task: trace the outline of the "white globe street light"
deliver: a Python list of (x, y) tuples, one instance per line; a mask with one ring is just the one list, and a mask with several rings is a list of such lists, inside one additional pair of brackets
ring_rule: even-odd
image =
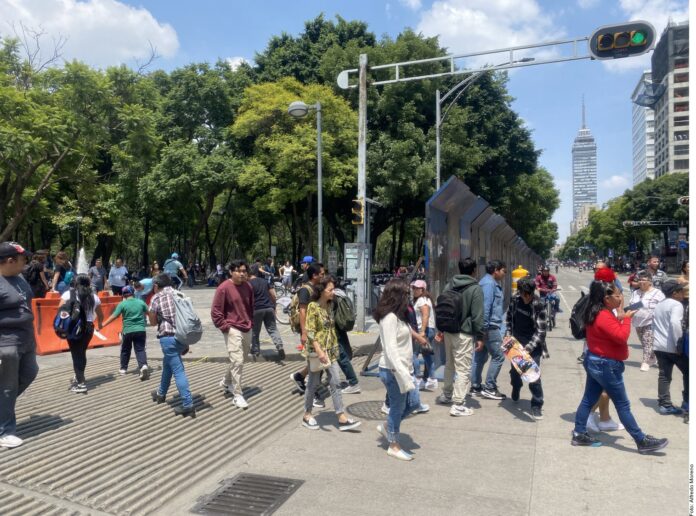
[(323, 216), (322, 167), (321, 106), (319, 102), (313, 105), (308, 105), (301, 101), (293, 101), (288, 108), (288, 113), (294, 118), (302, 118), (306, 116), (310, 110), (315, 110), (317, 114), (317, 192), (318, 198), (317, 202), (318, 234), (318, 259), (321, 263), (323, 255), (323, 224), (322, 220)]

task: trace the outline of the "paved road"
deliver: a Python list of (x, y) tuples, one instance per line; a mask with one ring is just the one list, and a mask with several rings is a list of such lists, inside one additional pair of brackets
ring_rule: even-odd
[[(626, 382), (635, 416), (646, 432), (670, 438), (670, 447), (654, 456), (639, 456), (629, 435), (623, 431), (600, 434), (605, 446), (589, 449), (569, 445), (573, 417), (584, 386), (584, 372), (576, 360), (582, 345), (570, 337), (566, 316), (591, 274), (560, 271), (565, 313), (559, 316), (559, 327), (548, 336), (551, 358), (542, 365), (545, 396), (544, 420), (531, 419), (528, 390), (523, 390), (521, 402), (472, 399), (473, 417), (451, 418), (446, 407), (434, 406), (435, 393), (423, 393), (424, 402), (432, 404), (431, 413), (410, 417), (402, 425), (403, 444), (415, 454), (413, 463), (402, 463), (386, 456), (386, 445), (375, 430), (384, 390), (376, 377), (361, 377), (362, 393), (344, 396), (349, 412), (364, 420), (359, 432), (339, 433), (330, 403), (316, 415), (322, 429), (313, 433), (301, 427), (301, 400), (287, 377), (302, 364), (294, 353), (284, 363), (275, 362), (271, 344), (265, 343), (265, 360), (250, 364), (245, 373), (250, 409), (240, 412), (216, 386), (225, 367), (221, 336), (211, 329), (186, 365), (199, 413), (195, 420), (174, 417), (168, 405), (155, 406), (147, 396), (159, 377), (142, 384), (133, 373), (119, 378), (116, 347), (90, 351), (87, 371), (89, 394), (77, 395), (66, 392), (70, 371), (68, 355), (40, 357), (41, 376), (18, 403), (19, 427), (27, 444), (19, 449), (0, 451), (0, 514), (188, 514), (199, 498), (216, 490), (222, 481), (243, 472), (304, 480), (303, 485), (279, 509), (277, 514), (393, 514), (407, 511), (429, 514), (520, 515), (631, 514), (686, 514), (688, 501), (688, 426), (676, 417), (658, 415), (656, 399), (657, 369), (640, 373), (640, 348), (636, 336), (631, 337), (631, 355), (626, 364)], [(191, 293), (202, 315), (206, 315), (213, 291), (201, 289)], [(372, 333), (350, 335), (355, 347), (366, 351), (376, 335)], [(508, 364), (499, 376), (500, 390), (509, 394)], [(152, 364), (159, 366), (157, 344), (152, 338), (148, 346)], [(294, 349), (296, 336), (286, 335), (287, 349)], [(675, 379), (672, 392), (678, 399), (681, 379)], [(365, 356), (354, 359), (359, 367)]]

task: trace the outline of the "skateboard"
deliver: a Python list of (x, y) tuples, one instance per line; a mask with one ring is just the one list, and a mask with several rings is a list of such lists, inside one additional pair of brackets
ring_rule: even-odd
[(521, 376), (522, 380), (530, 383), (537, 381), (540, 377), (540, 369), (529, 353), (519, 341), (513, 337), (509, 336), (504, 338), (502, 343), (501, 348), (506, 358), (511, 362), (513, 366)]

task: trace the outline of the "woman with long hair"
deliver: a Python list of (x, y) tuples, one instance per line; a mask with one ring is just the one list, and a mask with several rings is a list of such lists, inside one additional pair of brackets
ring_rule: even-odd
[(80, 312), (79, 321), (80, 329), (79, 334), (73, 338), (67, 338), (72, 358), (73, 366), (75, 375), (71, 382), (71, 391), (78, 393), (87, 392), (85, 376), (86, 360), (86, 351), (89, 343), (94, 333), (94, 322), (96, 318), (100, 327), (103, 321), (103, 316), (98, 296), (92, 291), (90, 277), (86, 274), (79, 274), (73, 281), (69, 289), (63, 293), (61, 297), (62, 301), (79, 302)]
[(71, 268), (68, 254), (64, 251), (59, 251), (54, 257), (54, 273), (51, 285), (52, 285), (52, 291), (62, 294), (67, 291), (70, 286), (71, 281), (66, 281), (66, 277)]
[(601, 442), (587, 433), (586, 427), (589, 414), (602, 392), (606, 391), (615, 406), (620, 420), (636, 443), (639, 453), (644, 454), (664, 448), (669, 443), (666, 438), (659, 439), (646, 434), (639, 427), (630, 409), (630, 404), (623, 380), (624, 362), (629, 356), (628, 340), (631, 327), (630, 320), (636, 311), (623, 311), (624, 300), (623, 295), (615, 284), (602, 281), (593, 281), (590, 287), (590, 299), (583, 317), (587, 340), (588, 349), (583, 364), (587, 374), (584, 395), (576, 411), (575, 426), (572, 435), (571, 444), (575, 446), (600, 446)]
[(410, 413), (419, 408), (420, 402), (413, 374), (413, 356), (411, 330), (408, 320), (409, 294), (409, 284), (401, 278), (388, 281), (372, 316), (380, 327), (380, 335), (383, 351), (379, 363), (380, 378), (386, 389), (389, 402), (389, 412), (386, 425), (379, 425), (377, 429), (389, 443), (387, 454), (400, 460), (409, 461), (414, 458), (411, 454), (402, 449), (398, 441), (401, 421)]
[[(333, 304), (335, 280), (330, 277), (326, 277), (313, 287), (312, 301), (308, 304), (306, 316), (307, 342), (305, 352), (309, 358), (313, 353), (325, 368), (329, 381), (329, 390), (332, 397), (335, 412), (338, 418), (339, 431), (353, 430), (358, 427), (362, 422), (349, 418), (345, 415), (340, 387), (339, 346), (333, 316)], [(311, 430), (320, 428), (312, 413), (315, 392), (320, 384), (322, 370), (313, 371), (308, 366), (307, 382), (304, 397), (304, 405), (305, 411), (302, 422), (303, 426)]]
[[(416, 280), (411, 283), (411, 287), (414, 301), (413, 305), (417, 322), (417, 331), (421, 336), (426, 338), (428, 344), (424, 346), (414, 343), (414, 371), (416, 378), (419, 378), (419, 389), (424, 389), (430, 391), (438, 390), (438, 381), (433, 377), (434, 369), (434, 358), (432, 345), (436, 332), (435, 321), (432, 297), (426, 289), (426, 282), (422, 280)], [(418, 359), (419, 354), (423, 355), (424, 368), (422, 378), (420, 375), (420, 369)]]

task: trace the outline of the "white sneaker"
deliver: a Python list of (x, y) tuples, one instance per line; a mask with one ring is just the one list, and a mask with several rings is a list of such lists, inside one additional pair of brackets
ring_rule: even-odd
[(596, 413), (593, 412), (589, 415), (586, 426), (586, 430), (590, 432), (597, 433), (600, 431), (598, 427), (596, 422), (597, 418), (596, 417)]
[(412, 414), (427, 413), (430, 409), (429, 405), (421, 403), (419, 407), (413, 410)]
[(418, 390), (424, 390), (425, 386), (425, 381), (424, 383), (423, 379), (417, 379), (416, 382), (416, 386)]
[(14, 435), (5, 435), (0, 438), (0, 447), (9, 448), (13, 448), (21, 446), (23, 443), (22, 439)]
[(438, 389), (438, 380), (433, 378), (428, 378), (428, 380), (426, 381), (424, 389), (427, 391), (434, 391)]
[(405, 461), (409, 461), (413, 460), (413, 456), (407, 452), (402, 449), (397, 450), (399, 451), (393, 451), (392, 447), (388, 447), (387, 453), (388, 455), (397, 459)]
[(388, 415), (389, 415), (390, 408), (385, 404), (387, 403), (383, 403), (380, 410), (383, 414)]
[(650, 367), (651, 366), (647, 363), (644, 362), (641, 364), (640, 371), (644, 372), (649, 371)]
[(125, 369), (120, 369), (119, 372), (120, 375), (124, 375), (127, 374), (127, 370)]
[(150, 371), (148, 366), (144, 364), (140, 370), (140, 379), (141, 381), (145, 381), (149, 379), (150, 375)]
[(357, 394), (361, 392), (361, 389), (358, 383), (354, 385), (350, 385), (341, 390), (342, 395), (343, 394)]
[(623, 430), (624, 426), (620, 422), (616, 422), (611, 418), (607, 421), (601, 421), (601, 420), (597, 422), (597, 426), (600, 431), (612, 431)]
[(245, 409), (249, 406), (245, 399), (242, 395), (235, 395), (233, 401), (233, 402), (238, 408)]
[(473, 415), (473, 410), (462, 403), (461, 405), (453, 404), (450, 410), (450, 415), (455, 417), (468, 416)]

